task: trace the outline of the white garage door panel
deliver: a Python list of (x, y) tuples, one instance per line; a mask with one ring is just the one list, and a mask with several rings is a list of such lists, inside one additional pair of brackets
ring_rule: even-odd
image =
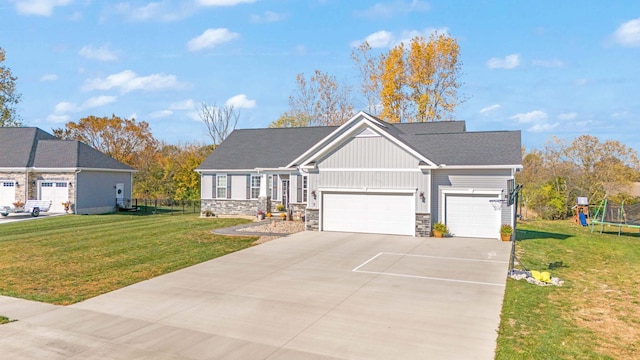
[(414, 194), (362, 194), (324, 193), (322, 207), (322, 231), (337, 231), (408, 235), (415, 235), (414, 225), (415, 221), (414, 206)]
[(498, 238), (501, 221), (501, 211), (495, 210), (489, 201), (491, 199), (497, 199), (496, 195), (454, 195), (448, 194), (446, 197), (446, 224), (452, 234), (456, 236), (469, 237)]
[(52, 212), (64, 212), (64, 207), (62, 204), (63, 202), (67, 202), (69, 198), (68, 193), (67, 182), (50, 182), (40, 182), (40, 200), (52, 200), (52, 205), (49, 211)]
[(12, 206), (12, 203), (16, 201), (15, 196), (15, 181), (0, 181), (0, 206)]

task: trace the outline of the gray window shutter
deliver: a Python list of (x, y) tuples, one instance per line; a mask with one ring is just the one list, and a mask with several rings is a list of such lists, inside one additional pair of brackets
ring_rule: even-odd
[(278, 185), (278, 175), (273, 174), (273, 184), (272, 195), (272, 199), (278, 199), (278, 191), (277, 193)]
[(212, 177), (213, 179), (213, 189), (212, 198), (214, 198), (214, 200), (217, 196), (217, 181), (216, 176), (214, 173)]
[(231, 181), (232, 183), (231, 175), (227, 175), (227, 199), (231, 199)]
[(246, 175), (246, 199), (251, 199), (251, 175)]
[(296, 177), (297, 191), (297, 202), (302, 202), (303, 200), (302, 190), (303, 180), (303, 176), (298, 176)]

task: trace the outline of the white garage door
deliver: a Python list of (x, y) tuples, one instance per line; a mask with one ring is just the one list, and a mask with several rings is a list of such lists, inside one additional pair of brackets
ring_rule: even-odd
[(64, 207), (62, 204), (63, 202), (67, 202), (69, 198), (68, 193), (67, 182), (52, 182), (40, 182), (40, 200), (51, 200), (52, 204), (50, 212), (65, 212)]
[(495, 210), (489, 201), (491, 199), (497, 199), (497, 195), (462, 195), (446, 194), (445, 222), (451, 233), (456, 236), (466, 237), (499, 238), (499, 230), (501, 223), (501, 210)]
[(12, 203), (16, 202), (15, 195), (15, 181), (0, 181), (0, 206), (12, 206)]
[(415, 235), (415, 202), (413, 194), (376, 194), (336, 193), (324, 193), (322, 197), (322, 231), (336, 231), (370, 233), (409, 235)]

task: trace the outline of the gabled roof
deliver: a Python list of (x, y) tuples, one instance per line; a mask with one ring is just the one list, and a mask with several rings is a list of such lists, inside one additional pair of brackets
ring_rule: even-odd
[(0, 128), (0, 168), (12, 168), (83, 169), (98, 169), (128, 171), (134, 171), (132, 168), (121, 162), (81, 142), (74, 140), (61, 140), (52, 135), (37, 128)]
[(314, 154), (321, 154), (327, 146), (341, 142), (343, 137), (354, 135), (365, 123), (375, 131), (395, 141), (402, 147), (424, 159), (424, 163), (434, 166), (521, 166), (521, 131), (501, 131), (467, 132), (465, 121), (452, 121), (413, 123), (387, 123), (371, 115), (361, 112), (340, 127), (279, 128), (236, 130), (195, 170), (248, 170), (260, 168), (285, 168), (289, 166), (298, 166), (313, 159)]

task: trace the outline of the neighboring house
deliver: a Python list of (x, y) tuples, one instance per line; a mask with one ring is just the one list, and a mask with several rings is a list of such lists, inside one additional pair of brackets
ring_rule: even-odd
[(71, 202), (70, 210), (77, 214), (92, 214), (114, 212), (117, 202), (124, 203), (125, 199), (131, 199), (132, 175), (136, 170), (79, 141), (71, 140), (61, 140), (39, 128), (29, 127), (10, 128), (0, 127), (0, 206), (10, 206), (17, 201), (25, 202), (30, 199), (53, 201), (50, 212), (64, 212), (63, 203)]
[(467, 132), (464, 121), (389, 124), (362, 111), (340, 127), (281, 128), (236, 130), (196, 169), (201, 175), (202, 211), (209, 209), (218, 214), (255, 215), (258, 210), (271, 211), (277, 203), (282, 203), (294, 214), (305, 214), (306, 230), (356, 232), (429, 236), (432, 222), (444, 222), (455, 236), (499, 238), (499, 228), (502, 223), (513, 224), (513, 207), (495, 210), (489, 201), (506, 199), (508, 182), (521, 167), (521, 135), (519, 131)]

